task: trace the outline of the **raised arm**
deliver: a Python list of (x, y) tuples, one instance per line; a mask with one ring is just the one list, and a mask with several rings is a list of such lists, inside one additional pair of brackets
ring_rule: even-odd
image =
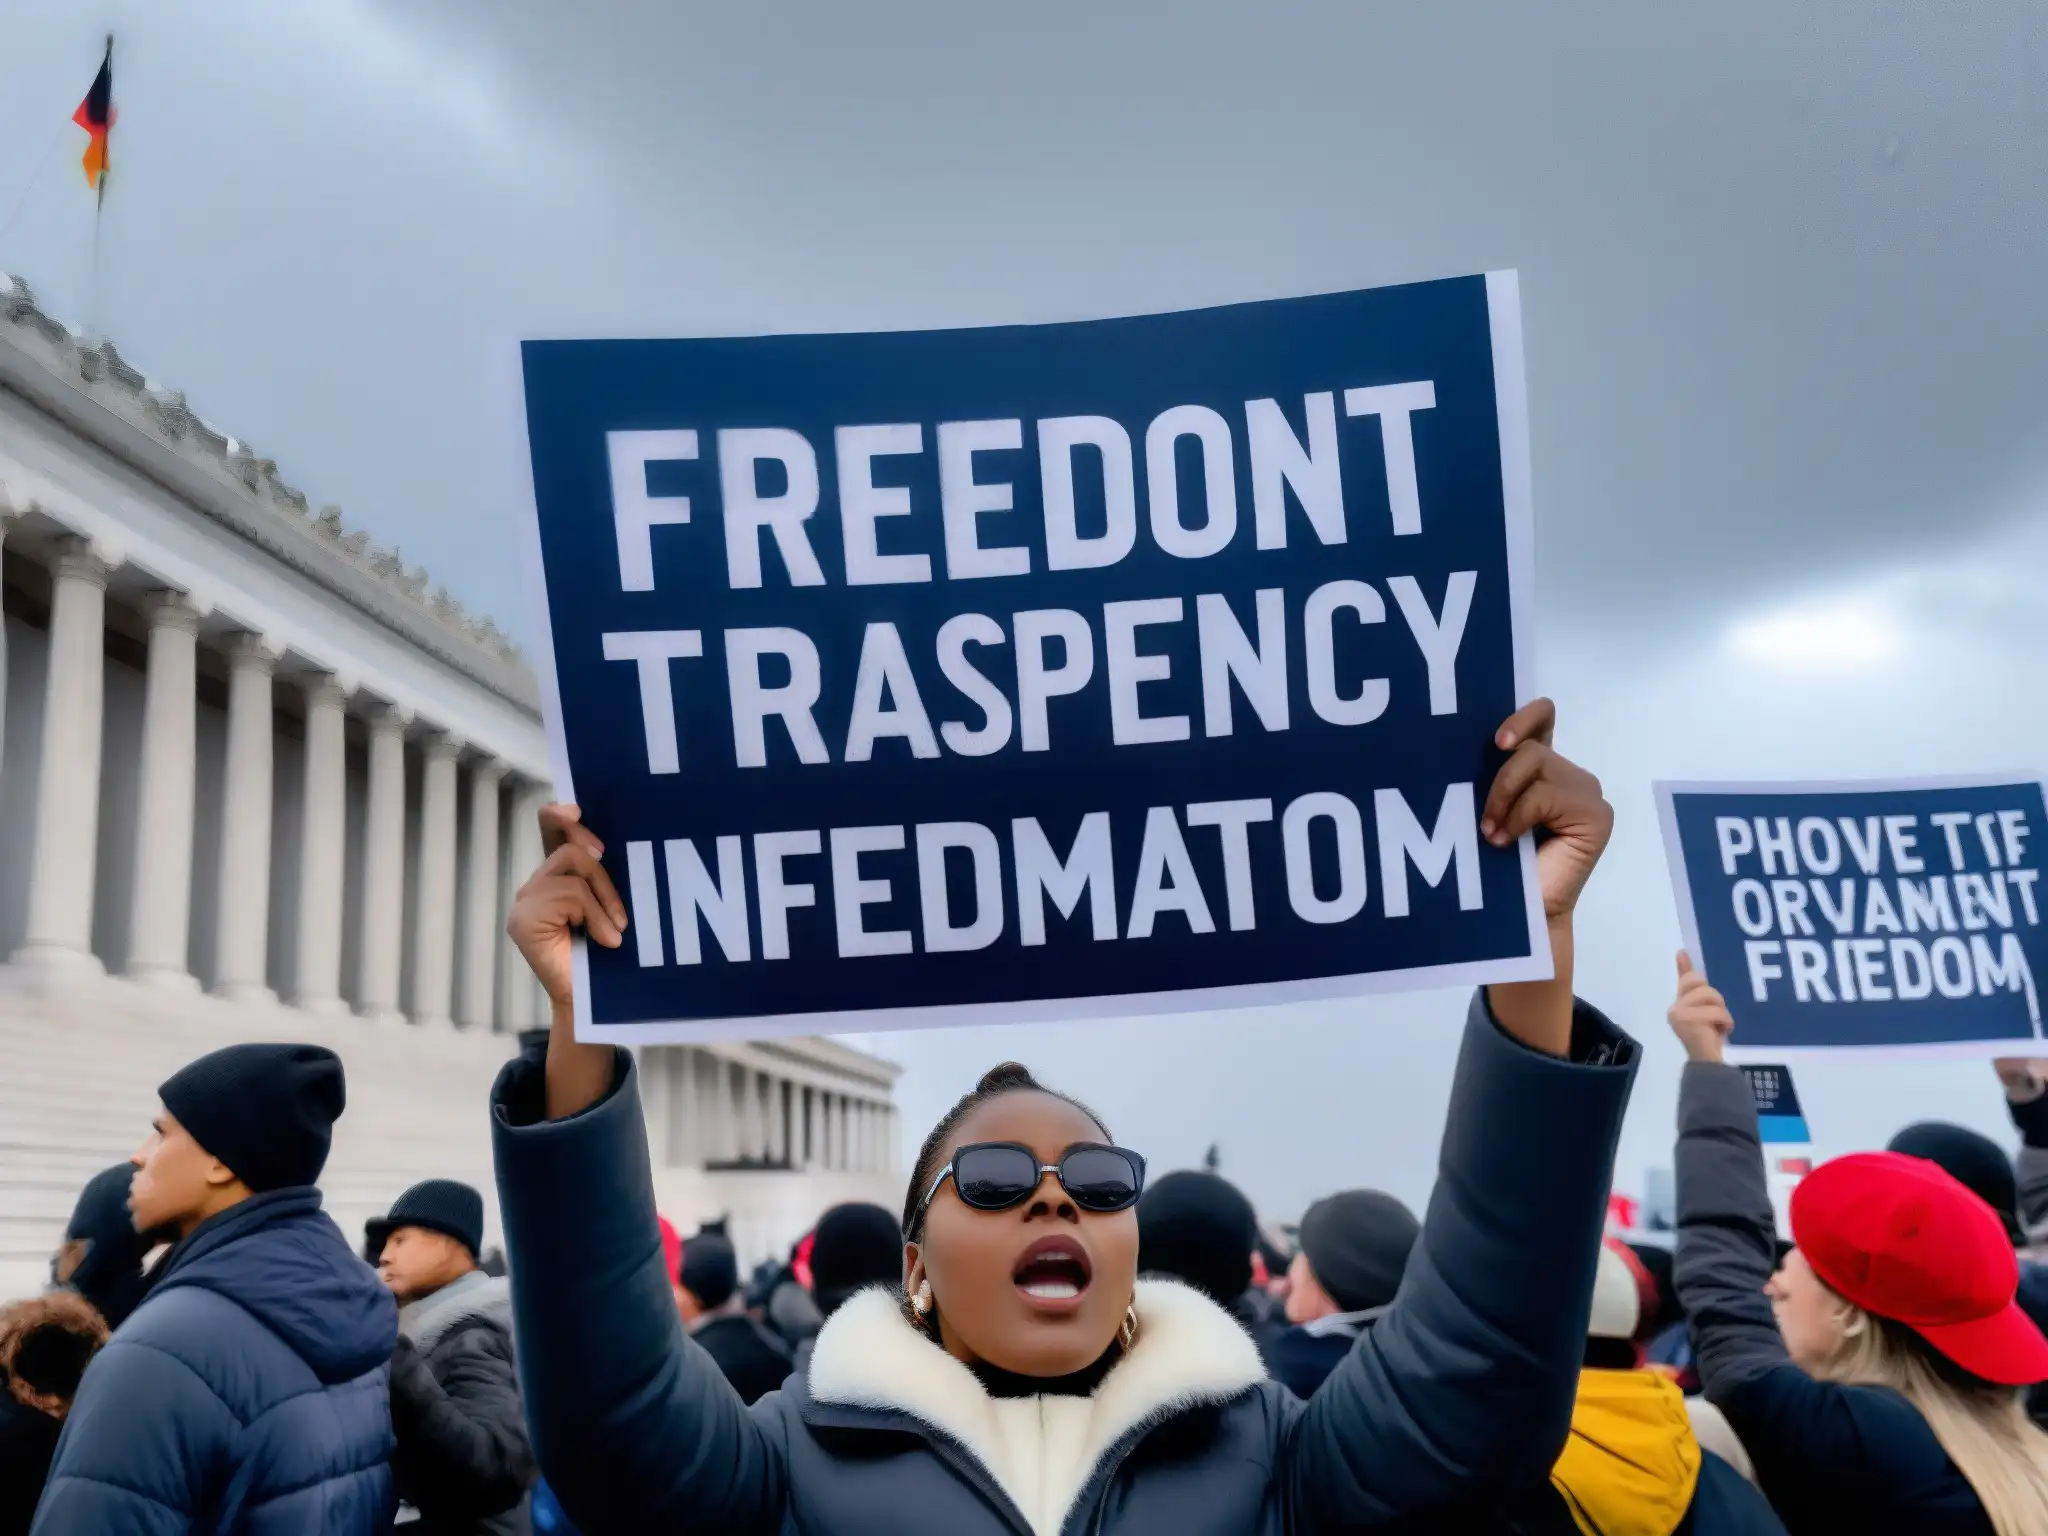
[(621, 943), (626, 913), (597, 859), (601, 848), (569, 807), (550, 807), (543, 817), (544, 836), (556, 846), (516, 899), (507, 929), (550, 995), (554, 1021), (546, 1069), (523, 1059), (507, 1066), (492, 1092), (494, 1152), (513, 1294), (518, 1363), (536, 1460), (566, 1512), (586, 1531), (713, 1530), (768, 1535), (782, 1525), (786, 1491), (784, 1447), (746, 1410), (707, 1354), (683, 1337), (661, 1251), (644, 1127), (631, 1055), (623, 1050), (575, 1043), (569, 984), (569, 931), (578, 925), (610, 947)]
[(1612, 826), (1597, 780), (1550, 751), (1552, 709), (1541, 700), (1503, 725), (1499, 744), (1511, 752), (1488, 801), (1481, 830), (1498, 845), (1540, 826), (1552, 834), (1537, 855), (1557, 973), (1548, 981), (1493, 987), (1471, 1007), (1445, 1125), (1436, 1188), (1399, 1294), (1391, 1308), (1292, 1422), (1283, 1467), (1290, 1504), (1308, 1528), (1355, 1528), (1433, 1511), (1486, 1509), (1540, 1485), (1567, 1438), (1617, 1140), (1637, 1057), (1636, 1045), (1572, 996), (1572, 910)]
[(1753, 1092), (1739, 1068), (1724, 1063), (1723, 1048), (1733, 1025), (1723, 998), (1679, 955), (1679, 993), (1669, 1018), (1689, 1057), (1681, 1083), (1675, 1168), (1678, 1232), (1674, 1269), (1676, 1290), (1687, 1314), (1704, 1395), (1722, 1410), (1753, 1459), (1758, 1483), (1793, 1530), (1835, 1529), (1841, 1517), (1840, 1491), (1814, 1469), (1867, 1466), (1873, 1456), (1869, 1413), (1874, 1410), (1913, 1416), (1901, 1399), (1814, 1379), (1790, 1358), (1763, 1287), (1776, 1268), (1776, 1226), (1768, 1191)]

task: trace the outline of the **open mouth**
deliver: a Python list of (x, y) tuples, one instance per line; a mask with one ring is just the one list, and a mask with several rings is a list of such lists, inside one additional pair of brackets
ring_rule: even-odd
[(1025, 1250), (1013, 1271), (1013, 1284), (1035, 1303), (1055, 1305), (1076, 1301), (1089, 1285), (1092, 1275), (1085, 1249), (1072, 1237), (1052, 1236), (1038, 1240)]

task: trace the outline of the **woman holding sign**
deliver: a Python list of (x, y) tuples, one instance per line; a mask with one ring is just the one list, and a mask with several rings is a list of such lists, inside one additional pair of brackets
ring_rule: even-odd
[(1304, 1403), (1265, 1377), (1255, 1346), (1218, 1306), (1187, 1288), (1136, 1278), (1143, 1158), (1118, 1146), (1098, 1117), (1010, 1064), (993, 1070), (931, 1130), (906, 1193), (903, 1290), (866, 1292), (839, 1309), (818, 1338), (808, 1372), (748, 1409), (679, 1328), (663, 1268), (631, 1055), (571, 1039), (570, 931), (618, 946), (628, 916), (572, 806), (542, 813), (553, 852), (519, 894), (508, 928), (552, 998), (555, 1025), (545, 1066), (511, 1065), (494, 1090), (495, 1150), (534, 1448), (569, 1515), (590, 1532), (1152, 1533), (1243, 1536), (1371, 1527), (1418, 1515), (1490, 1513), (1544, 1482), (1566, 1437), (1616, 1141), (1637, 1047), (1570, 994), (1572, 910), (1612, 828), (1597, 780), (1550, 750), (1554, 710), (1542, 700), (1506, 721), (1495, 740), (1508, 754), (1485, 805), (1482, 832), (1499, 845), (1546, 827), (1538, 861), (1558, 973), (1553, 981), (1493, 986), (1472, 1004), (1443, 1140), (1440, 1178), (1399, 1299), (1314, 1398)]
[(1854, 1530), (2031, 1536), (2048, 1531), (2048, 1438), (2025, 1415), (2020, 1389), (2048, 1378), (2048, 1341), (2015, 1303), (2019, 1271), (2011, 1241), (1992, 1208), (1932, 1162), (1892, 1152), (1852, 1154), (1824, 1164), (1799, 1184), (1790, 1205), (1794, 1247), (1774, 1274), (1775, 1233), (1752, 1089), (1722, 1053), (1734, 1023), (1723, 999), (1680, 953), (1678, 994), (1669, 1019), (1688, 1056), (1679, 1104), (1677, 1290), (1690, 1320), (1702, 1387), (1742, 1438), (1762, 1488), (1793, 1535)]

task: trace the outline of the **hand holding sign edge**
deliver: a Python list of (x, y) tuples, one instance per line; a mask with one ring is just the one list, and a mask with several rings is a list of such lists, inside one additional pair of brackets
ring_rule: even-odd
[(551, 1018), (546, 1074), (547, 1118), (564, 1119), (600, 1100), (612, 1086), (613, 1047), (579, 1043), (574, 1039), (573, 932), (578, 927), (609, 949), (621, 946), (628, 920), (625, 905), (600, 861), (604, 844), (582, 823), (576, 805), (550, 803), (538, 812), (545, 861), (517, 891), (505, 929), (548, 995)]
[(1481, 814), (1480, 831), (1495, 847), (1510, 847), (1519, 836), (1542, 829), (1551, 835), (1537, 850), (1536, 860), (1554, 964), (1553, 977), (1546, 981), (1497, 984), (1488, 989), (1488, 1000), (1502, 1029), (1527, 1046), (1560, 1057), (1570, 1054), (1573, 952), (1572, 915), (1585, 884), (1612, 835), (1613, 812), (1596, 777), (1553, 750), (1556, 708), (1549, 698), (1538, 698), (1515, 712), (1495, 733), (1495, 745), (1510, 754), (1494, 778)]

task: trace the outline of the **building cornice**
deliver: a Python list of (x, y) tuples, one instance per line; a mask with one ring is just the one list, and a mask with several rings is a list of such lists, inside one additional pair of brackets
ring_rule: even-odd
[(41, 311), (26, 283), (0, 272), (0, 387), (12, 391), (219, 524), (534, 718), (540, 714), (535, 676), (510, 641), (489, 618), (474, 618), (421, 568), (407, 569), (399, 553), (372, 545), (366, 532), (347, 530), (336, 506), (310, 512), (306, 496), (280, 478), (276, 465), (209, 425), (189, 409), (182, 394), (154, 386), (106, 341), (82, 338)]

